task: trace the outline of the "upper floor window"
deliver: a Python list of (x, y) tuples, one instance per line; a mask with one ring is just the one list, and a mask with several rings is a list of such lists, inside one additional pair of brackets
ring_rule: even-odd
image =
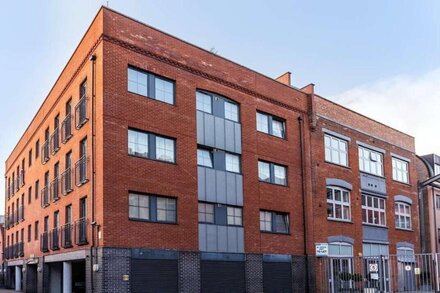
[(276, 184), (281, 185), (287, 185), (287, 167), (273, 163), (268, 162), (264, 161), (258, 161), (258, 168), (259, 180), (262, 181)]
[(405, 183), (409, 183), (409, 179), (408, 162), (394, 157), (392, 159), (393, 179), (397, 181)]
[(236, 207), (227, 207), (227, 224), (230, 225), (238, 226), (242, 226), (242, 208)]
[(241, 172), (241, 164), (240, 155), (238, 155), (220, 150), (214, 150), (206, 148), (198, 148), (197, 153), (197, 162), (199, 166), (202, 166), (230, 172), (239, 173)]
[(128, 70), (128, 91), (147, 97), (164, 102), (170, 104), (174, 104), (175, 90), (175, 82), (165, 78), (153, 74), (142, 70), (129, 67)]
[(283, 234), (289, 233), (289, 217), (288, 213), (275, 212), (271, 211), (260, 211), (260, 229), (261, 231), (277, 233), (285, 233)]
[(285, 138), (285, 121), (281, 118), (270, 115), (265, 113), (259, 112), (256, 113), (257, 125), (257, 130), (261, 132), (282, 138)]
[(239, 122), (239, 105), (236, 103), (222, 96), (215, 94), (198, 90), (196, 93), (196, 106), (197, 110), (207, 113), (236, 122)]
[(348, 166), (348, 147), (347, 149), (348, 142), (345, 140), (327, 134), (324, 135), (325, 149), (325, 160), (329, 162), (344, 166)]
[(131, 155), (157, 160), (169, 162), (175, 162), (175, 139), (169, 138), (164, 137), (150, 133), (129, 129), (128, 132), (128, 153)]
[(395, 222), (396, 228), (403, 229), (411, 229), (411, 207), (409, 204), (401, 202), (396, 202), (395, 205)]
[(383, 154), (379, 152), (360, 146), (359, 147), (359, 167), (361, 171), (369, 173), (380, 176), (383, 176)]
[(32, 149), (30, 149), (29, 151), (28, 158), (29, 156), (28, 162), (28, 166), (31, 167), (32, 165), (32, 158), (33, 160), (32, 155)]
[(434, 164), (434, 171), (435, 175), (439, 175), (440, 173), (440, 165), (438, 164)]
[(206, 149), (197, 148), (197, 163), (199, 166), (203, 166), (211, 168), (213, 167), (212, 152)]
[(215, 221), (214, 204), (204, 203), (199, 202), (198, 207), (198, 218), (200, 223), (212, 223), (212, 225)]
[(216, 204), (201, 202), (199, 202), (198, 207), (198, 213), (199, 223), (211, 224), (227, 226), (243, 226), (243, 213), (241, 207), (230, 206), (221, 204)]
[(435, 199), (436, 203), (435, 201), (436, 209), (440, 209), (440, 195), (438, 194), (436, 194)]
[(386, 225), (385, 210), (385, 199), (383, 198), (367, 195), (362, 194), (362, 215), (363, 223), (384, 226)]
[(40, 144), (39, 140), (36, 141), (35, 150), (35, 158), (37, 159), (39, 156), (40, 148)]
[(350, 221), (351, 220), (350, 197), (350, 192), (344, 189), (332, 186), (328, 186), (327, 189), (327, 210), (328, 218), (331, 219)]
[(176, 200), (175, 198), (159, 197), (161, 196), (139, 194), (135, 193), (129, 193), (129, 219), (137, 219), (155, 222), (159, 222), (176, 223), (177, 207)]

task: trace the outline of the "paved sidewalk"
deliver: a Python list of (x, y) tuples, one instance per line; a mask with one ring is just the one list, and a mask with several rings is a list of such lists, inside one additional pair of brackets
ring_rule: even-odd
[(8, 289), (0, 289), (0, 293), (5, 293), (16, 292), (16, 291)]

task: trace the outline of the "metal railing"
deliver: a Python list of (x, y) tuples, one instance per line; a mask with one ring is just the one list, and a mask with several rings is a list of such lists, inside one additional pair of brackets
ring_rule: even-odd
[(88, 160), (86, 156), (82, 156), (75, 164), (75, 175), (76, 185), (79, 186), (80, 186), (88, 181), (87, 166), (87, 162)]
[(75, 107), (75, 125), (76, 129), (80, 129), (88, 120), (87, 111), (87, 97), (85, 96), (83, 96), (78, 102)]
[(21, 186), (20, 180), (20, 176), (18, 173), (17, 176), (15, 180), (16, 181), (15, 184), (15, 191), (19, 191), (19, 190)]
[(61, 244), (63, 248), (69, 248), (73, 246), (72, 232), (73, 232), (72, 226), (69, 222), (61, 227)]
[(42, 207), (46, 207), (50, 204), (50, 200), (49, 191), (50, 186), (45, 186), (41, 191), (41, 205)]
[(25, 220), (24, 219), (24, 205), (22, 205), (24, 204), (20, 205), (18, 209), (17, 222)]
[(49, 232), (50, 246), (50, 250), (56, 250), (60, 249), (60, 237), (59, 228), (54, 228)]
[(43, 232), (40, 236), (40, 250), (43, 252), (48, 252), (49, 250), (49, 233), (47, 232)]
[(66, 195), (73, 190), (72, 187), (72, 175), (71, 168), (67, 168), (61, 175), (61, 193), (64, 195)]
[(41, 160), (44, 165), (50, 158), (49, 151), (49, 140), (47, 140), (43, 145), (41, 148)]
[(25, 170), (21, 170), (19, 178), (19, 183), (20, 185), (18, 186), (23, 187), (25, 184)]
[(59, 129), (57, 126), (57, 129), (56, 127), (50, 137), (50, 150), (53, 156), (60, 148)]
[(77, 220), (74, 224), (74, 232), (75, 244), (79, 245), (83, 245), (88, 243), (88, 220), (84, 218)]
[(57, 176), (56, 178), (53, 179), (50, 184), (50, 199), (52, 202), (56, 201), (60, 198), (59, 195), (59, 189), (60, 181)]
[(71, 114), (68, 114), (62, 122), (61, 127), (61, 138), (63, 143), (66, 143), (72, 136), (72, 123)]

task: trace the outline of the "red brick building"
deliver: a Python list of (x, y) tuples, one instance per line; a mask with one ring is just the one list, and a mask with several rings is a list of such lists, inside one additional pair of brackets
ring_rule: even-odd
[[(108, 9), (102, 7), (41, 107), (6, 162), (6, 236), (7, 282), (9, 286), (31, 292), (144, 292), (145, 288), (158, 292), (244, 292), (313, 291), (315, 242), (350, 247), (353, 256), (379, 247), (381, 253), (397, 253), (400, 247), (414, 251), (419, 249), (416, 183), (413, 138), (328, 101), (314, 94), (312, 84), (300, 90), (291, 86), (289, 72), (275, 80)], [(337, 162), (326, 156), (326, 142), (333, 137), (338, 143)], [(401, 203), (403, 210), (399, 228), (395, 227), (395, 207)], [(384, 208), (366, 207), (363, 221), (362, 196)], [(376, 169), (359, 169), (359, 148), (366, 152), (362, 162)], [(330, 188), (334, 194), (331, 203), (326, 198)], [(350, 201), (335, 200), (338, 192)], [(344, 142), (346, 147), (344, 163), (341, 153)]]

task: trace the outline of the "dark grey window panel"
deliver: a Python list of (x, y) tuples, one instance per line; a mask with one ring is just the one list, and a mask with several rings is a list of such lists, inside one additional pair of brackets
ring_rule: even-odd
[(346, 236), (340, 235), (338, 236), (329, 236), (328, 239), (328, 243), (341, 242), (348, 243), (353, 245), (354, 244), (354, 240), (353, 238)]
[(361, 188), (363, 191), (367, 191), (374, 194), (385, 195), (386, 195), (386, 182), (384, 178), (382, 178), (375, 176), (367, 174), (362, 173), (360, 174), (361, 180)]
[(264, 254), (263, 257), (263, 261), (266, 262), (286, 262), (290, 263), (292, 261), (292, 257), (291, 255), (273, 254)]
[(352, 184), (351, 184), (346, 181), (340, 179), (332, 178), (327, 178), (326, 181), (326, 185), (329, 186), (336, 186), (344, 188), (348, 190), (352, 190)]
[(367, 242), (388, 243), (388, 229), (385, 227), (378, 227), (366, 225), (363, 225), (363, 242)]
[(199, 250), (209, 252), (221, 252), (240, 253), (244, 253), (244, 231), (243, 227), (229, 226), (223, 226), (208, 224), (199, 223)]
[(200, 255), (200, 259), (203, 261), (245, 261), (245, 254), (229, 253), (219, 253), (205, 252), (201, 252)]
[(131, 252), (131, 257), (134, 259), (177, 259), (178, 255), (177, 251), (166, 250), (146, 249), (132, 249)]
[(238, 206), (243, 206), (243, 178), (241, 174), (239, 174), (198, 166), (198, 200)]
[(197, 142), (198, 144), (220, 149), (239, 154), (242, 152), (241, 137), (241, 124), (222, 118), (217, 117), (201, 111), (197, 111)]
[(406, 196), (402, 195), (398, 195), (394, 196), (394, 201), (396, 202), (398, 201), (406, 203), (410, 205), (412, 205), (413, 202), (412, 199)]

